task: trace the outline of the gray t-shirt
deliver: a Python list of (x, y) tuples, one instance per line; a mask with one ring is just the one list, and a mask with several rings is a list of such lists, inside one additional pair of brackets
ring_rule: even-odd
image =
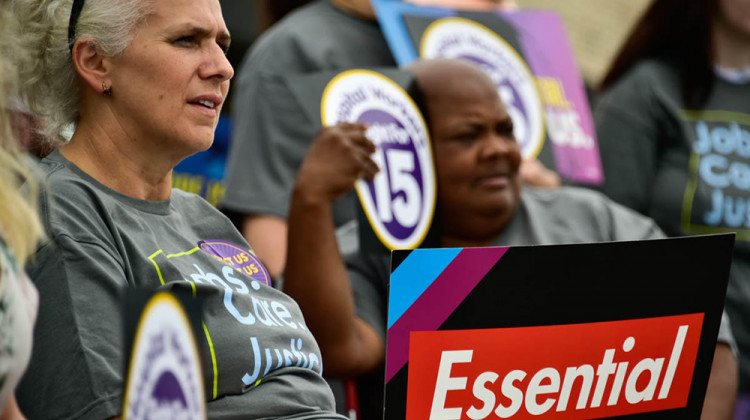
[(740, 391), (750, 393), (750, 181), (750, 83), (732, 83), (716, 77), (713, 91), (704, 107), (698, 110), (687, 108), (683, 103), (680, 91), (680, 76), (677, 68), (665, 62), (646, 60), (636, 65), (602, 96), (594, 113), (605, 178), (603, 192), (613, 199), (654, 219), (668, 236), (736, 232), (726, 306), (740, 353)]
[[(254, 45), (243, 61), (236, 77), (232, 100), (232, 133), (226, 179), (226, 194), (219, 204), (220, 208), (243, 214), (268, 214), (287, 219), (291, 191), (299, 167), (313, 138), (312, 134), (321, 121), (311, 121), (288, 87), (284, 76), (358, 68), (396, 66), (393, 57), (377, 22), (364, 20), (343, 12), (330, 4), (329, 0), (318, 0), (295, 11), (266, 32)], [(355, 217), (355, 194), (351, 193), (334, 205), (334, 219), (337, 226)]]
[(123, 390), (122, 291), (131, 286), (189, 291), (202, 300), (204, 333), (196, 337), (201, 353), (208, 412), (211, 418), (261, 419), (280, 418), (309, 419), (335, 418), (331, 391), (321, 376), (321, 353), (294, 300), (269, 285), (266, 271), (253, 257), (247, 243), (226, 218), (202, 198), (174, 189), (169, 200), (157, 202), (138, 200), (116, 192), (99, 183), (56, 152), (40, 163), (48, 178), (49, 192), (41, 200), (42, 219), (50, 240), (40, 248), (28, 271), (40, 292), (40, 307), (31, 362), (17, 393), (22, 410), (31, 418), (107, 418), (121, 414)]

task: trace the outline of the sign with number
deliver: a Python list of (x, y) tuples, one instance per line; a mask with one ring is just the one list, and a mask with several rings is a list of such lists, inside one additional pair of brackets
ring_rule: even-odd
[(465, 11), (443, 8), (418, 6), (413, 4), (388, 0), (373, 0), (378, 19), (396, 61), (401, 67), (420, 58), (451, 58), (467, 60), (485, 70), (495, 83), (501, 98), (514, 122), (514, 133), (521, 147), (523, 158), (536, 158), (565, 178), (578, 182), (598, 184), (604, 181), (593, 121), (584, 86), (560, 18), (549, 12), (520, 10), (515, 12), (491, 11)]
[(424, 240), (433, 218), (436, 196), (436, 187), (431, 148), (426, 122), (414, 101), (399, 85), (381, 74), (366, 70), (351, 70), (334, 77), (326, 87), (321, 101), (321, 116), (323, 125), (328, 126), (343, 122), (359, 122), (369, 125), (365, 135), (378, 147), (373, 157), (381, 170), (371, 182), (363, 180), (357, 182), (356, 189), (363, 208), (373, 230), (384, 245), (391, 249), (409, 249), (417, 247)]
[(186, 419), (206, 419), (206, 412), (202, 374), (197, 347), (188, 315), (179, 300), (169, 292), (159, 292), (148, 300), (137, 324), (128, 370), (123, 410), (123, 419), (175, 418)]

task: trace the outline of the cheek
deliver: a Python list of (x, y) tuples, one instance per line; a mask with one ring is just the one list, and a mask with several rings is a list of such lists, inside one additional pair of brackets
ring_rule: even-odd
[(515, 171), (519, 170), (522, 159), (520, 146), (515, 142), (513, 142), (508, 154), (508, 160)]
[(475, 164), (473, 161), (471, 152), (457, 147), (451, 147), (443, 146), (435, 149), (435, 164), (436, 176), (439, 184), (453, 182), (460, 179), (469, 177), (471, 171)]

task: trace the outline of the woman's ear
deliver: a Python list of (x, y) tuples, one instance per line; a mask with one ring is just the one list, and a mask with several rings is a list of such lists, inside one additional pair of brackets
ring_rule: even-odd
[(110, 62), (101, 52), (96, 42), (90, 37), (84, 36), (76, 40), (71, 52), (74, 65), (77, 73), (90, 89), (96, 92), (107, 94), (103, 91), (105, 86), (111, 86), (109, 80)]

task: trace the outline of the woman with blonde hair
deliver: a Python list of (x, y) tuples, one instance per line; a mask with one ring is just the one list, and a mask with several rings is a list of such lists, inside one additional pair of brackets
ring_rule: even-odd
[[(210, 146), (233, 71), (225, 55), (231, 41), (217, 0), (12, 0), (23, 48), (21, 96), (29, 110), (44, 118), (46, 134), (59, 137), (62, 130), (73, 131), (69, 141), (40, 162), (50, 191), (42, 196), (41, 215), (49, 240), (37, 252), (28, 270), (42, 301), (34, 334), (34, 347), (29, 368), (16, 394), (20, 408), (31, 418), (112, 418), (122, 415), (125, 347), (122, 338), (122, 294), (130, 287), (183, 291), (202, 301), (202, 328), (197, 337), (208, 414), (211, 418), (344, 419), (333, 413), (333, 394), (323, 379), (320, 351), (294, 300), (270, 286), (268, 273), (232, 223), (201, 197), (172, 188), (172, 170), (179, 161)], [(184, 407), (185, 399), (144, 391), (144, 407)]]
[(14, 68), (3, 53), (10, 48), (8, 35), (11, 22), (0, 1), (0, 378), (4, 379), (0, 384), (0, 419), (23, 419), (16, 403), (13, 393), (29, 361), (32, 341), (32, 330), (37, 309), (38, 299), (36, 291), (23, 270), (23, 263), (32, 252), (41, 233), (41, 228), (33, 205), (34, 185), (29, 168), (23, 164), (23, 158), (12, 132), (7, 100), (12, 93)]

